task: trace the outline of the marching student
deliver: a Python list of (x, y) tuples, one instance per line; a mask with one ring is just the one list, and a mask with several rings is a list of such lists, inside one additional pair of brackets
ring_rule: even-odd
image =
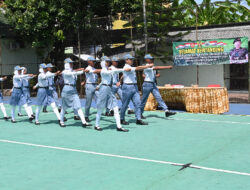
[[(55, 101), (57, 107), (58, 107), (60, 113), (61, 107), (61, 103), (60, 103), (56, 89), (55, 83), (54, 80), (54, 76), (52, 76), (48, 78), (49, 86), (49, 92), (50, 96), (52, 96)], [(48, 74), (52, 73), (52, 70), (54, 66), (50, 63), (46, 65), (47, 67), (48, 72), (47, 72)]]
[[(96, 69), (94, 68), (95, 64), (96, 61), (94, 57), (90, 56), (89, 56), (87, 60), (88, 64), (88, 67), (84, 70), (88, 70), (90, 72), (85, 72), (86, 79), (85, 90), (86, 95), (85, 110), (85, 118), (87, 122), (90, 122), (89, 117), (89, 112), (91, 107), (92, 99), (97, 97), (97, 93), (96, 91), (98, 76), (95, 71)], [(96, 101), (97, 103), (97, 100)]]
[[(55, 73), (47, 72), (47, 67), (45, 64), (41, 64), (40, 67), (39, 71), (40, 73), (38, 76), (38, 89), (36, 105), (37, 105), (35, 119), (35, 125), (40, 125), (39, 120), (39, 115), (43, 105), (50, 105), (52, 108), (57, 117), (57, 118), (60, 123), (60, 114), (59, 114), (57, 106), (56, 106), (54, 98), (51, 95), (50, 97), (49, 88), (49, 83), (48, 79), (57, 75), (61, 72), (59, 71), (58, 71)], [(34, 90), (35, 88), (37, 86), (34, 86)]]
[[(123, 77), (122, 76), (119, 80), (119, 73), (113, 73), (112, 78), (112, 92), (115, 96), (117, 94), (119, 97), (121, 101), (122, 99), (122, 94), (121, 81)], [(108, 116), (113, 116), (113, 111), (111, 107), (112, 105), (112, 98), (109, 98), (107, 105), (107, 110), (105, 115)], [(112, 65), (110, 66), (111, 70), (116, 70), (118, 67), (118, 58), (116, 57), (114, 57), (111, 59)], [(132, 102), (131, 100), (128, 106), (128, 114), (133, 114), (134, 112), (132, 108)]]
[[(60, 113), (61, 108), (61, 104), (58, 98), (58, 94), (57, 94), (54, 78), (55, 78), (54, 76), (49, 78), (48, 77), (49, 85), (49, 92), (54, 99), (57, 106), (59, 110)], [(54, 67), (51, 63), (49, 63), (45, 66), (47, 66), (48, 73), (51, 73)], [(43, 105), (43, 112), (45, 113), (49, 112), (47, 110), (47, 106), (49, 105), (45, 105), (44, 107)]]
[[(128, 132), (128, 130), (123, 128), (122, 127), (120, 121), (120, 117), (118, 105), (117, 100), (115, 96), (112, 92), (112, 88), (111, 90), (112, 84), (112, 76), (113, 74), (117, 74), (125, 70), (123, 69), (116, 69), (118, 68), (111, 70), (109, 67), (110, 61), (111, 61), (108, 57), (104, 56), (102, 59), (101, 66), (102, 68), (100, 74), (101, 72), (101, 78), (102, 80), (100, 84), (98, 85), (97, 90), (99, 90), (97, 102), (97, 106), (96, 123), (95, 130), (102, 131), (102, 127), (101, 129), (100, 124), (101, 115), (106, 106), (106, 103), (108, 99), (111, 99), (111, 107), (114, 111), (114, 115), (116, 122), (117, 127), (117, 131)], [(85, 72), (89, 72), (87, 71), (85, 70)]]
[[(0, 90), (0, 105), (2, 112), (4, 116), (4, 119), (7, 121), (10, 117), (9, 118), (6, 112), (6, 110), (4, 106), (3, 100), (3, 96)], [(4, 81), (7, 80), (7, 76), (3, 77), (0, 77), (0, 81)]]
[(138, 71), (146, 69), (151, 67), (154, 66), (150, 64), (145, 66), (132, 67), (133, 63), (134, 57), (129, 54), (128, 54), (124, 56), (125, 62), (125, 66), (122, 68), (130, 70), (128, 71), (124, 71), (123, 73), (123, 77), (122, 96), (122, 100), (121, 117), (121, 124), (125, 125), (129, 125), (129, 124), (125, 119), (125, 113), (128, 107), (130, 101), (131, 99), (133, 103), (135, 108), (136, 122), (137, 125), (147, 125), (147, 123), (142, 121), (141, 118), (141, 105), (140, 96), (137, 84), (136, 71)]
[[(28, 76), (30, 77), (24, 78), (22, 80), (22, 88), (24, 96), (23, 97), (22, 103), (19, 104), (19, 107), (18, 116), (23, 116), (21, 112), (22, 104), (23, 104), (27, 103), (29, 111), (34, 119), (34, 115), (31, 105), (32, 102), (30, 96), (30, 85), (29, 81), (38, 75), (33, 75), (32, 77)], [(27, 68), (23, 67), (22, 68), (22, 75), (26, 75), (27, 73)]]
[[(22, 84), (23, 79), (27, 79), (27, 78), (35, 76), (32, 74), (22, 74), (22, 70), (23, 70), (20, 66), (16, 66), (15, 69), (13, 80), (13, 90), (11, 95), (10, 104), (12, 106), (11, 113), (11, 117), (12, 117), (11, 121), (12, 123), (16, 123), (15, 116), (15, 112), (16, 106), (18, 106), (21, 102), (22, 101), (24, 96), (23, 87), (23, 82)], [(29, 118), (29, 120), (31, 123), (33, 119), (34, 119), (27, 103), (25, 102), (22, 103)]]
[(64, 116), (66, 109), (71, 108), (74, 110), (77, 110), (78, 115), (80, 118), (82, 122), (82, 127), (86, 128), (87, 126), (91, 126), (91, 124), (87, 123), (84, 116), (83, 112), (81, 108), (81, 104), (79, 96), (76, 88), (77, 76), (83, 74), (84, 72), (84, 68), (80, 68), (75, 70), (73, 70), (73, 62), (70, 58), (66, 58), (64, 61), (64, 66), (65, 70), (62, 73), (62, 75), (64, 79), (64, 85), (61, 96), (62, 96), (62, 104), (61, 117), (60, 126), (62, 127), (66, 127), (66, 125), (64, 123)]
[[(145, 69), (143, 72), (144, 81), (143, 84), (141, 106), (141, 115), (142, 113), (143, 115), (145, 105), (147, 101), (149, 94), (152, 93), (155, 98), (160, 106), (165, 112), (165, 116), (167, 117), (175, 114), (175, 112), (173, 112), (169, 111), (167, 106), (163, 100), (157, 87), (156, 80), (156, 78), (160, 77), (160, 73), (155, 72), (158, 70), (168, 69), (172, 69), (172, 66), (153, 66), (155, 67)], [(154, 59), (150, 54), (146, 54), (144, 58), (146, 62), (146, 65), (153, 64), (154, 64)], [(142, 115), (143, 120), (145, 117)]]

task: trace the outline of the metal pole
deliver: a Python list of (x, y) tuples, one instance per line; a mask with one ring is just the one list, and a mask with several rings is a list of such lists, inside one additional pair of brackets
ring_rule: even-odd
[[(3, 65), (1, 55), (2, 57), (2, 48), (1, 44), (2, 46), (2, 42), (0, 39), (0, 59), (1, 73), (1, 77), (3, 77)], [(1, 88), (2, 94), (4, 94), (3, 89), (3, 82), (1, 82)]]
[(130, 20), (129, 18), (131, 26), (130, 31), (130, 35), (132, 48), (132, 52), (134, 52), (133, 39), (133, 32), (132, 21), (132, 17), (130, 13)]
[(145, 43), (145, 53), (149, 52), (148, 51), (148, 38), (147, 29), (147, 25), (146, 10), (146, 0), (143, 0), (143, 9), (144, 23), (144, 29)]
[[(78, 29), (78, 52), (79, 50), (78, 56), (79, 64), (79, 68), (81, 68), (81, 57), (80, 59), (81, 52), (81, 48), (80, 37), (79, 26)], [(82, 93), (83, 89), (81, 84), (82, 80), (82, 75), (80, 75), (80, 97), (84, 96), (83, 95)]]
[(248, 101), (250, 104), (250, 60), (248, 63)]
[[(195, 11), (196, 17), (196, 41), (198, 41), (198, 6), (196, 6), (196, 13)], [(199, 65), (197, 65), (197, 85), (199, 85)]]

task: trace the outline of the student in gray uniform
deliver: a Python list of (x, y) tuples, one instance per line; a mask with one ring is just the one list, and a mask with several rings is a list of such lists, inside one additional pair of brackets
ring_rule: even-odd
[(80, 69), (73, 70), (73, 61), (69, 58), (68, 58), (64, 60), (64, 65), (65, 69), (62, 73), (62, 75), (64, 79), (64, 86), (62, 92), (62, 105), (60, 126), (65, 128), (64, 120), (64, 116), (66, 109), (71, 108), (74, 110), (77, 110), (77, 112), (82, 122), (82, 127), (86, 128), (87, 126), (91, 126), (91, 124), (88, 124), (85, 119), (83, 112), (81, 108), (81, 104), (80, 100), (76, 87), (77, 77), (78, 75), (82, 75), (84, 73), (84, 69), (82, 68), (78, 68)]
[(123, 74), (123, 78), (122, 95), (122, 99), (121, 118), (121, 124), (125, 125), (129, 125), (129, 123), (125, 121), (125, 113), (128, 107), (129, 102), (132, 100), (133, 103), (135, 108), (136, 122), (137, 125), (147, 125), (147, 123), (142, 121), (141, 118), (141, 103), (140, 96), (137, 84), (136, 71), (138, 71), (146, 69), (152, 67), (153, 65), (140, 66), (136, 67), (132, 67), (133, 63), (134, 57), (129, 54), (128, 54), (124, 56), (125, 62), (124, 70), (128, 68), (130, 70), (128, 71), (124, 71)]
[[(29, 109), (32, 116), (33, 117), (35, 117), (33, 112), (31, 104), (32, 104), (31, 98), (30, 95), (30, 83), (29, 81), (38, 75), (33, 75), (33, 77), (29, 77), (22, 79), (22, 85), (23, 95), (24, 93), (23, 99), (19, 105), (18, 117), (19, 116), (23, 116), (21, 112), (22, 104), (23, 104), (27, 103), (28, 107), (28, 109)], [(23, 71), (22, 69), (22, 75), (28, 74), (27, 73), (27, 68), (23, 67), (22, 66)]]
[[(122, 94), (121, 81), (123, 77), (120, 78), (119, 75), (119, 73), (114, 73), (112, 76), (112, 92), (115, 96), (117, 94), (119, 97), (121, 101), (122, 99)], [(104, 115), (109, 116), (114, 116), (113, 111), (111, 105), (112, 107), (112, 98), (110, 98), (107, 103), (107, 107), (106, 114)], [(119, 61), (117, 57), (113, 57), (111, 60), (112, 64), (110, 67), (111, 70), (115, 70), (118, 69), (118, 61)], [(128, 114), (133, 114), (134, 112), (132, 107), (132, 102), (131, 100), (128, 106)]]
[(87, 58), (88, 66), (85, 70), (89, 71), (87, 72), (85, 72), (86, 80), (85, 91), (86, 95), (85, 110), (85, 120), (88, 122), (90, 122), (89, 117), (90, 114), (89, 113), (91, 107), (92, 99), (97, 97), (96, 86), (97, 88), (98, 77), (97, 73), (95, 71), (96, 69), (94, 68), (95, 64), (96, 61), (94, 57), (91, 56)]
[[(4, 119), (7, 121), (10, 117), (9, 118), (6, 112), (6, 110), (4, 106), (3, 100), (3, 96), (1, 92), (0, 93), (0, 107), (4, 116)], [(0, 81), (4, 81), (7, 80), (7, 77), (5, 76), (6, 77), (2, 77), (1, 76)]]
[[(167, 106), (163, 100), (157, 87), (156, 80), (157, 77), (160, 77), (160, 74), (155, 72), (157, 71), (156, 70), (168, 69), (172, 69), (172, 66), (155, 66), (151, 68), (149, 68), (144, 70), (143, 73), (144, 80), (142, 94), (143, 92), (141, 103), (141, 112), (143, 115), (145, 105), (147, 101), (149, 94), (152, 93), (155, 98), (160, 106), (165, 112), (165, 116), (167, 117), (175, 114), (175, 112), (173, 112), (169, 111)], [(146, 62), (146, 65), (153, 64), (154, 64), (153, 60), (155, 59), (149, 54), (146, 54), (144, 58)], [(142, 118), (144, 119), (145, 118), (142, 114)]]
[(99, 90), (97, 103), (97, 107), (96, 122), (95, 130), (102, 131), (102, 129), (100, 126), (100, 122), (102, 111), (105, 109), (107, 100), (110, 99), (112, 99), (111, 107), (114, 111), (114, 116), (116, 121), (116, 125), (117, 131), (128, 132), (128, 130), (121, 127), (120, 118), (118, 105), (117, 100), (113, 93), (111, 88), (112, 86), (112, 75), (117, 74), (125, 70), (123, 69), (110, 69), (109, 66), (111, 60), (107, 57), (105, 55), (102, 59), (101, 66), (102, 67), (101, 72), (101, 78), (102, 80), (100, 84), (98, 85), (97, 90)]
[[(55, 101), (57, 107), (58, 107), (60, 113), (61, 109), (61, 103), (60, 103), (56, 89), (56, 88), (55, 84), (54, 79), (56, 77), (52, 76), (48, 78), (49, 86), (49, 93), (53, 98)], [(47, 68), (48, 72), (46, 73), (51, 73), (54, 66), (50, 63), (47, 64)]]
[[(13, 78), (13, 90), (11, 95), (10, 104), (12, 106), (11, 113), (11, 117), (12, 117), (11, 121), (12, 123), (16, 123), (15, 117), (15, 113), (16, 107), (17, 106), (22, 102), (24, 94), (22, 88), (23, 85), (22, 80), (29, 77), (33, 77), (35, 75), (31, 74), (22, 74), (22, 70), (23, 70), (20, 66), (16, 66)], [(28, 107), (28, 104), (23, 102), (23, 104), (22, 104), (25, 109), (26, 112), (29, 118), (29, 120), (31, 123), (34, 118), (31, 113)]]
[[(49, 91), (49, 83), (48, 79), (57, 75), (60, 74), (60, 70), (55, 73), (48, 72), (46, 64), (41, 64), (40, 67), (39, 71), (40, 73), (38, 76), (38, 83), (37, 85), (39, 89), (38, 89), (36, 105), (37, 105), (35, 119), (35, 125), (40, 125), (39, 118), (40, 112), (42, 108), (42, 106), (46, 105), (50, 105), (52, 108), (57, 118), (60, 123), (60, 115), (54, 99), (50, 92)], [(35, 88), (34, 86), (33, 90)]]

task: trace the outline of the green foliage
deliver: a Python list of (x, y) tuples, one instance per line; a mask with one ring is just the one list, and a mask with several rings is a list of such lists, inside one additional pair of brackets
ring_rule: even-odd
[[(66, 40), (68, 36), (74, 34), (78, 31), (83, 31), (89, 36), (84, 36), (95, 45), (101, 44), (105, 53), (111, 51), (109, 40), (105, 33), (106, 30), (111, 28), (112, 24), (112, 20), (110, 15), (114, 16), (120, 13), (129, 21), (131, 17), (133, 20), (126, 25), (134, 27), (133, 39), (143, 42), (143, 25), (144, 27), (143, 17), (142, 0), (69, 0), (5, 0), (3, 6), (6, 12), (7, 21), (16, 29), (16, 33), (23, 37), (25, 41), (29, 41), (33, 47), (40, 49), (43, 47), (55, 47), (54, 52), (62, 51)], [(233, 3), (228, 1), (218, 1), (211, 3), (211, 0), (203, 0), (202, 4), (198, 5), (194, 0), (146, 0), (147, 4), (147, 22), (149, 42), (149, 51), (156, 55), (163, 55), (166, 57), (171, 53), (171, 49), (167, 51), (165, 49), (167, 45), (168, 34), (173, 26), (179, 26), (184, 27), (196, 25), (196, 17), (198, 26), (217, 24), (222, 24), (234, 22), (241, 22), (249, 20), (249, 9), (237, 3)], [(143, 55), (145, 52), (137, 50), (138, 55)], [(130, 36), (127, 36), (128, 42), (130, 42)]]
[(86, 1), (74, 1), (62, 0), (58, 1), (38, 0), (5, 0), (5, 9), (7, 18), (12, 25), (15, 26), (17, 33), (24, 37), (24, 39), (31, 42), (34, 47), (46, 47), (51, 46), (58, 41), (63, 41), (68, 33), (82, 25), (82, 20), (86, 15)]
[(177, 10), (177, 11), (173, 16), (174, 19), (179, 17), (179, 15), (183, 15), (183, 20), (179, 20), (179, 22), (175, 22), (174, 25), (177, 26), (195, 26), (196, 24), (196, 13), (197, 15), (197, 25), (200, 26), (217, 24), (221, 24), (241, 22), (249, 21), (250, 10), (246, 7), (236, 2), (236, 3), (227, 0), (225, 1), (217, 1), (213, 2), (210, 0), (203, 0), (203, 1), (200, 5), (195, 2), (197, 1), (191, 0), (184, 0), (179, 4), (179, 0), (175, 0), (173, 6), (174, 7), (176, 8), (180, 7), (184, 7), (182, 8)]

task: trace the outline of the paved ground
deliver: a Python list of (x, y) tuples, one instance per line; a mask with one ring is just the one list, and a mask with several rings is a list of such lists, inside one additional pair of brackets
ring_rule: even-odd
[[(101, 124), (105, 130), (99, 132), (92, 129), (85, 129), (81, 127), (80, 122), (74, 122), (72, 113), (67, 115), (68, 120), (66, 128), (59, 128), (54, 113), (50, 112), (41, 114), (41, 125), (37, 127), (29, 123), (25, 117), (18, 118), (18, 123), (14, 124), (0, 119), (0, 187), (4, 190), (23, 189), (28, 190), (39, 189), (44, 190), (65, 189), (93, 189), (97, 190), (112, 189), (139, 190), (137, 189), (164, 190), (168, 189), (175, 190), (203, 190), (207, 189), (220, 190), (233, 190), (237, 189), (250, 190), (250, 137), (250, 116), (243, 116), (196, 114), (180, 113), (167, 119), (163, 117), (164, 113), (158, 111), (145, 113), (149, 126), (136, 126), (134, 116), (128, 115), (127, 119), (130, 123), (128, 133), (120, 133), (115, 130), (114, 118), (103, 117)], [(191, 163), (193, 165), (205, 167), (201, 169), (187, 168), (180, 170), (182, 166), (175, 165)], [(92, 109), (91, 121), (94, 125), (95, 110)]]

